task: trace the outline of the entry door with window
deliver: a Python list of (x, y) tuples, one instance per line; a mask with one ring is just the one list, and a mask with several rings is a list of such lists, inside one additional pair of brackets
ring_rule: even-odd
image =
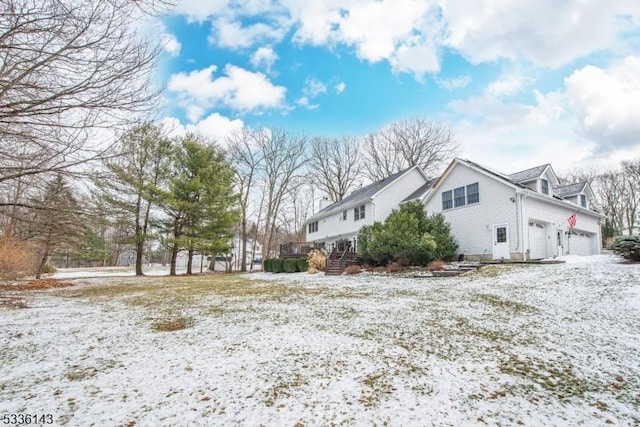
[(509, 260), (510, 258), (510, 254), (508, 236), (508, 224), (499, 224), (493, 226), (493, 259), (496, 260), (504, 259)]
[(563, 251), (564, 241), (564, 235), (563, 230), (559, 229), (557, 230), (556, 230), (557, 250), (557, 256), (560, 256), (564, 255), (564, 249)]

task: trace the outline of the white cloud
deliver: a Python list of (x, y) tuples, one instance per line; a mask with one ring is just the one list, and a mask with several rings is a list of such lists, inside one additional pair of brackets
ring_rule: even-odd
[(179, 119), (172, 117), (163, 118), (160, 122), (169, 133), (170, 137), (177, 137), (185, 135), (187, 133), (193, 133), (215, 141), (224, 146), (226, 138), (234, 132), (240, 130), (244, 125), (243, 121), (239, 119), (230, 119), (217, 113), (213, 113), (197, 123), (182, 124)]
[(640, 88), (640, 56), (630, 56), (606, 69), (589, 65), (573, 72), (565, 81), (568, 98), (577, 118), (580, 131), (590, 139), (598, 144), (598, 150), (604, 152), (615, 150), (622, 147), (633, 146), (640, 146)]
[(322, 94), (327, 93), (327, 85), (319, 80), (312, 77), (308, 77), (305, 82), (305, 85), (302, 90), (303, 96), (296, 100), (296, 104), (300, 106), (311, 110), (316, 109), (320, 106), (317, 104), (312, 104), (311, 100)]
[(305, 83), (305, 87), (303, 88), (303, 92), (311, 98), (317, 97), (319, 95), (327, 92), (327, 85), (322, 82), (312, 77), (307, 79)]
[(334, 87), (335, 90), (337, 94), (341, 94), (345, 91), (346, 87), (346, 83), (344, 82), (338, 82)]
[(178, 56), (181, 50), (181, 44), (175, 35), (169, 33), (165, 33), (161, 35), (162, 39), (162, 43), (164, 50), (172, 56)]
[(524, 75), (522, 71), (518, 69), (512, 69), (506, 71), (496, 80), (488, 85), (486, 89), (487, 93), (497, 96), (507, 96), (517, 94), (527, 85), (532, 82), (532, 79)]
[(604, 49), (614, 49), (619, 46), (618, 33), (620, 26), (617, 18), (623, 15), (640, 17), (640, 2), (633, 0), (625, 0), (604, 2), (575, 0), (567, 0), (560, 2), (553, 0), (531, 0), (494, 2), (490, 0), (470, 2), (466, 0), (443, 0), (442, 5), (442, 15), (447, 27), (447, 35), (442, 43), (457, 50), (474, 63), (486, 62), (501, 58), (517, 60), (524, 59), (540, 65), (555, 67), (569, 63), (576, 59)]
[(444, 79), (436, 78), (435, 80), (438, 86), (448, 91), (452, 91), (466, 87), (472, 80), (469, 75), (460, 76), (448, 79)]
[(192, 121), (198, 120), (207, 109), (214, 107), (223, 107), (242, 112), (260, 112), (267, 109), (285, 109), (286, 87), (274, 85), (263, 73), (249, 71), (234, 65), (227, 64), (224, 69), (224, 75), (219, 77), (212, 76), (218, 70), (215, 65), (188, 73), (179, 73), (171, 76), (168, 86), (169, 91), (177, 93), (181, 104), (189, 111), (189, 116)]
[(209, 38), (209, 42), (225, 48), (247, 48), (266, 41), (271, 42), (277, 42), (281, 40), (286, 32), (285, 28), (280, 28), (263, 23), (262, 22), (244, 26), (238, 21), (228, 21), (227, 18), (218, 18), (212, 25), (212, 32)]
[(271, 73), (271, 68), (278, 58), (278, 55), (274, 52), (273, 48), (269, 46), (264, 46), (266, 47), (261, 47), (256, 50), (251, 57), (251, 64), (256, 68), (263, 68), (267, 73)]
[(302, 96), (295, 101), (298, 106), (311, 110), (317, 109), (320, 106), (317, 104), (312, 104), (308, 96)]

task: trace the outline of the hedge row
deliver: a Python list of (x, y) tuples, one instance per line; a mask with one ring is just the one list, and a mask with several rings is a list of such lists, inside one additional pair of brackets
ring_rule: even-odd
[(284, 259), (278, 258), (268, 258), (263, 261), (263, 271), (266, 272), (278, 273), (285, 272), (289, 273), (300, 272), (306, 272), (308, 269), (308, 262), (307, 258), (288, 258)]

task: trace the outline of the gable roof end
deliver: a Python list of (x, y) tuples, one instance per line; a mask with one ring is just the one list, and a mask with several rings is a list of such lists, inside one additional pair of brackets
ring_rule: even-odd
[(587, 184), (586, 182), (579, 182), (581, 183), (576, 183), (560, 186), (554, 188), (554, 195), (561, 198), (565, 198), (566, 197), (580, 194), (584, 189)]
[(357, 204), (366, 202), (376, 195), (380, 191), (398, 179), (409, 171), (418, 167), (414, 166), (395, 173), (386, 178), (354, 191), (345, 198), (326, 207), (321, 210), (314, 215), (308, 218), (305, 222), (308, 223), (332, 213)]
[(547, 164), (542, 165), (511, 174), (507, 175), (508, 179), (515, 183), (522, 183), (530, 181), (541, 177), (545, 171), (551, 165)]

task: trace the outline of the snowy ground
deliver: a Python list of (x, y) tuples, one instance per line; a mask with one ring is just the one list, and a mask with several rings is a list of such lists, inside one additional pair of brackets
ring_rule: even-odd
[(640, 265), (622, 265), (612, 256), (569, 257), (566, 264), (488, 266), (477, 272), (453, 278), (412, 279), (369, 275), (333, 277), (258, 273), (247, 276), (208, 275), (195, 278), (125, 277), (72, 279), (74, 287), (41, 291), (22, 291), (29, 309), (0, 308), (0, 413), (54, 414), (56, 424), (109, 426), (208, 425), (270, 426), (349, 425), (630, 425), (640, 425)]

